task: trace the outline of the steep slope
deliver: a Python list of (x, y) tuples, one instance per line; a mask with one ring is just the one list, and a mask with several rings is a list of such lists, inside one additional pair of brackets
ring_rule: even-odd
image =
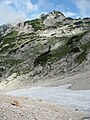
[(90, 18), (78, 19), (66, 18), (62, 13), (57, 11), (54, 11), (46, 15), (43, 14), (39, 19), (32, 20), (30, 21), (26, 21), (22, 23), (18, 23), (17, 25), (13, 27), (12, 25), (5, 25), (0, 27), (0, 77), (1, 81), (6, 80), (9, 82), (12, 80), (20, 80), (24, 83), (29, 82), (27, 83), (31, 85), (32, 81), (38, 82), (36, 81), (41, 80), (51, 77), (56, 76), (67, 76), (71, 75), (76, 74), (79, 72), (89, 71), (90, 69)]

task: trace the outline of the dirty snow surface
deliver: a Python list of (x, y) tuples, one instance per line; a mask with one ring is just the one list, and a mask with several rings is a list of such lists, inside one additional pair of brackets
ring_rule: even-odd
[(90, 90), (78, 90), (76, 91), (68, 89), (68, 87), (71, 85), (63, 85), (65, 86), (53, 87), (37, 87), (22, 89), (17, 90), (10, 92), (7, 93), (7, 94), (15, 96), (25, 96), (35, 99), (43, 99), (48, 101), (51, 102), (62, 105), (69, 107), (71, 107), (77, 109), (81, 111), (84, 111), (86, 113), (90, 113)]

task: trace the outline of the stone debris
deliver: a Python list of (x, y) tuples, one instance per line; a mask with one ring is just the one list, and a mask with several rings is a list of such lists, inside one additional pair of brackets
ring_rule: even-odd
[(11, 104), (15, 106), (20, 106), (20, 105), (19, 101), (15, 100), (13, 100)]
[[(83, 114), (78, 111), (73, 110), (75, 109), (65, 108), (65, 107), (53, 104), (43, 101), (42, 102), (38, 100), (34, 100), (28, 99), (24, 97), (13, 97), (5, 95), (1, 95), (0, 93), (0, 120), (85, 120), (82, 118), (85, 118)], [(19, 107), (14, 107), (17, 106)]]

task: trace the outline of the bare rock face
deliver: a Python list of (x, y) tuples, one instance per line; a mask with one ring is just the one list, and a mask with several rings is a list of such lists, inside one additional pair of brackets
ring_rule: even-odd
[(5, 25), (0, 26), (0, 37), (1, 37), (11, 32), (12, 26), (9, 24)]
[(46, 17), (43, 23), (48, 26), (52, 26), (56, 24), (54, 23), (61, 22), (65, 19), (65, 17), (61, 12), (57, 11), (54, 11), (46, 15)]
[[(27, 21), (20, 23), (19, 22), (16, 26), (6, 25), (0, 26), (0, 76), (1, 80), (4, 79), (8, 81), (11, 81), (19, 78), (18, 82), (19, 81), (25, 81), (25, 83), (31, 84), (33, 80), (35, 82), (38, 80), (42, 80), (49, 77), (57, 75), (64, 76), (78, 73), (80, 71), (89, 71), (90, 69), (90, 18), (78, 19), (66, 18), (62, 13), (57, 11), (52, 11), (54, 12), (49, 13), (46, 15), (42, 14), (40, 18), (33, 20)], [(22, 75), (26, 77), (23, 79)], [(25, 76), (29, 76), (28, 78)], [(18, 77), (21, 76), (20, 78)]]
[(14, 30), (20, 32), (17, 34), (23, 33), (21, 32), (28, 33), (33, 32), (33, 30), (32, 25), (30, 25), (27, 23), (21, 22), (23, 23), (19, 23), (15, 26)]
[(81, 40), (81, 42), (83, 45), (89, 43), (90, 41), (90, 32), (88, 32)]

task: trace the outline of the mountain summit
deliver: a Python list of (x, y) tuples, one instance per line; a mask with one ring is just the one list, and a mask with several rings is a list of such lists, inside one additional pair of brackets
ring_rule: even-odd
[(55, 11), (48, 13), (49, 14), (42, 16), (41, 14), (41, 18), (44, 18), (44, 21), (43, 21), (45, 25), (50, 26), (55, 25), (55, 23), (62, 21), (66, 18), (65, 17), (61, 12), (53, 10)]

